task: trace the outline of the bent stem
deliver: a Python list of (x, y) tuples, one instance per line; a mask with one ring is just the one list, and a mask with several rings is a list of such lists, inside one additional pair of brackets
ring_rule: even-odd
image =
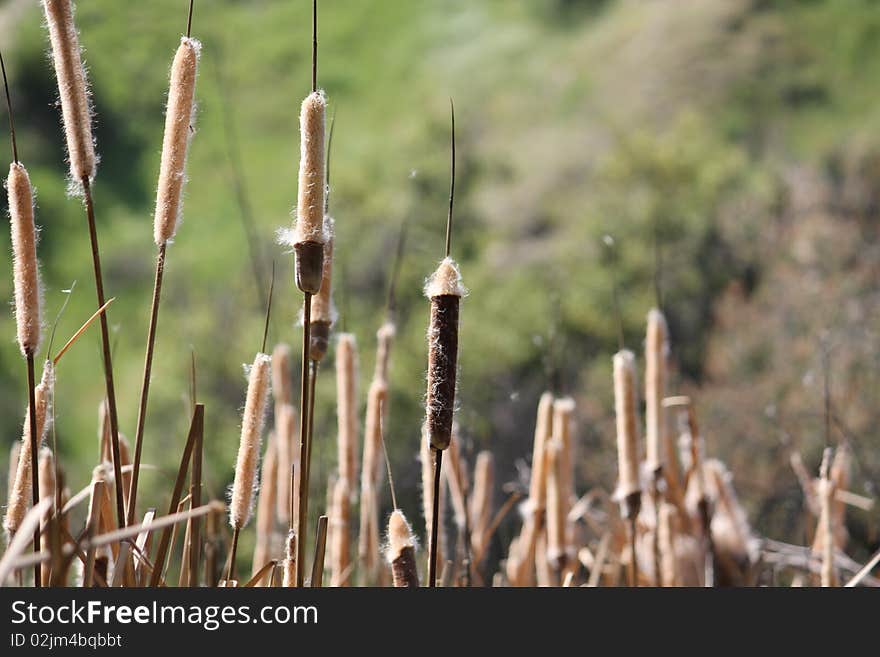
[[(123, 491), (118, 429), (118, 421), (108, 324), (105, 310), (100, 316), (105, 385), (109, 413), (111, 436), (111, 448), (113, 460), (116, 500), (117, 520), (119, 527), (125, 526), (125, 505)], [(97, 300), (99, 309), (106, 304), (105, 300), (102, 271), (92, 196), (89, 178), (85, 175), (82, 179), (93, 264)]]

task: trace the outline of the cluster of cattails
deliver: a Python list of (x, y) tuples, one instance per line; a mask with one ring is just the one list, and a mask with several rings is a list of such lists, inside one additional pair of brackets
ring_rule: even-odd
[[(47, 357), (39, 383), (34, 380), (34, 359), (41, 342), (40, 288), (33, 192), (15, 146), (7, 182), (12, 239), (17, 339), (28, 366), (28, 403), (21, 435), (10, 451), (9, 484), (3, 525), (9, 546), (0, 570), (0, 586), (13, 573), (23, 585), (27, 568), (35, 564), (34, 585), (167, 586), (171, 581), (169, 554), (181, 554), (176, 582), (182, 586), (324, 586), (324, 550), (330, 585), (431, 586), (676, 586), (755, 585), (763, 552), (734, 489), (732, 473), (708, 452), (691, 397), (669, 397), (670, 337), (664, 314), (656, 308), (648, 313), (644, 360), (644, 425), (637, 354), (622, 347), (612, 358), (617, 470), (615, 491), (578, 490), (578, 464), (592, 456), (579, 449), (576, 399), (547, 391), (538, 400), (528, 483), (498, 505), (502, 478), (491, 449), (474, 450), (456, 421), (460, 304), (466, 293), (458, 264), (450, 257), (455, 150), (445, 256), (422, 289), (429, 302), (425, 414), (421, 429), (388, 427), (391, 352), (397, 330), (391, 307), (378, 331), (374, 370), (366, 395), (361, 442), (358, 351), (354, 333), (332, 334), (337, 317), (332, 295), (336, 226), (328, 211), (325, 131), (326, 95), (315, 84), (301, 105), (301, 143), (296, 221), (289, 241), (295, 252), (296, 285), (303, 294), (300, 396), (295, 400), (292, 349), (283, 342), (267, 353), (265, 340), (248, 371), (240, 439), (228, 504), (202, 500), (204, 406), (193, 397), (192, 418), (167, 514), (150, 508), (138, 515), (137, 498), (149, 384), (166, 248), (175, 235), (181, 218), (188, 149), (193, 130), (200, 43), (189, 36), (189, 25), (172, 62), (154, 219), (157, 266), (134, 448), (118, 429), (104, 312), (101, 317), (107, 398), (99, 406), (98, 457), (87, 485), (72, 495), (60, 465), (61, 454), (47, 440), (54, 423), (53, 396), (57, 362)], [(70, 0), (43, 0), (59, 91), (72, 189), (83, 194), (88, 210), (99, 305), (105, 309), (90, 190), (98, 162), (92, 131), (92, 109)], [(849, 490), (849, 450), (843, 445), (825, 452), (818, 478), (811, 477), (795, 453), (792, 462), (815, 520), (813, 541), (803, 560), (815, 584), (838, 586), (846, 567), (846, 504), (870, 504)], [(336, 469), (329, 477), (326, 514), (320, 515), (312, 563), (306, 561), (311, 459), (314, 432), (315, 376), (330, 353), (335, 361), (337, 425)], [(385, 443), (392, 435), (396, 449), (406, 444), (421, 460), (423, 530), (420, 537), (397, 505)], [(510, 508), (517, 508), (520, 522), (507, 546), (497, 530)], [(253, 554), (238, 555), (240, 534), (248, 528), (255, 508)], [(387, 468), (393, 509), (383, 517), (382, 473)], [(84, 527), (71, 531), (71, 512), (78, 507), (85, 515)], [(249, 577), (236, 568), (246, 559), (252, 564)]]

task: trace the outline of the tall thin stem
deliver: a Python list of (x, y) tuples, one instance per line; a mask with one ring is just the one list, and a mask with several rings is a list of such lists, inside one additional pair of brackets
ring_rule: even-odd
[(438, 549), (439, 523), (439, 504), (441, 473), (443, 451), (432, 448), (435, 459), (434, 470), (432, 508), (431, 529), (429, 559), (429, 577), (428, 586), (432, 588), (436, 587), (437, 573)]
[(299, 505), (296, 520), (297, 550), (297, 586), (302, 587), (304, 580), (305, 535), (308, 506), (308, 465), (309, 447), (308, 443), (309, 413), (309, 357), (311, 310), (311, 294), (305, 291), (303, 310), (303, 330), (300, 407), (300, 484), (298, 494)]
[(165, 262), (167, 242), (163, 242), (158, 248), (153, 292), (145, 358), (136, 429), (135, 445), (129, 493), (128, 497), (127, 524), (133, 524), (135, 515), (138, 485), (147, 407), (158, 318)]
[[(100, 321), (106, 393), (109, 413), (116, 499), (117, 521), (120, 527), (125, 526), (125, 507), (120, 456), (118, 428), (118, 420), (107, 315), (105, 311), (100, 316)], [(89, 179), (86, 175), (82, 179), (92, 256), (98, 309), (106, 304), (103, 279), (91, 188)]]
[[(34, 509), (40, 502), (38, 458), (39, 460), (39, 443), (36, 412), (35, 389), (34, 356), (30, 350), (26, 355), (29, 413), (28, 411), (31, 455), (32, 503)], [(35, 553), (40, 552), (40, 523), (36, 524), (33, 540)], [(34, 564), (34, 587), (41, 587), (41, 563)]]

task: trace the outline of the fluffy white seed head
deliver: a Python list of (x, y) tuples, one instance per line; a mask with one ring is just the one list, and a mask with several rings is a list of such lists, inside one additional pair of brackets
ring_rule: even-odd
[(54, 68), (58, 85), (72, 181), (77, 185), (85, 178), (91, 179), (95, 177), (97, 161), (91, 123), (92, 114), (86, 69), (83, 65), (77, 31), (74, 21), (74, 8), (71, 0), (42, 0), (50, 39)]
[(325, 127), (326, 99), (323, 92), (319, 90), (308, 95), (302, 103), (300, 119), (301, 141), (301, 151), (299, 173), (299, 184), (295, 231), (293, 238), (294, 243), (310, 241), (320, 243), (325, 242), (324, 225), (325, 193)]
[(439, 265), (435, 272), (430, 276), (425, 285), (424, 292), (425, 296), (429, 298), (448, 295), (462, 297), (467, 295), (467, 290), (463, 285), (459, 268), (456, 262), (450, 257), (446, 257)]
[(37, 233), (34, 222), (33, 196), (28, 174), (24, 166), (14, 161), (10, 166), (7, 186), (13, 255), (13, 275), (15, 299), (15, 313), (18, 345), (23, 355), (33, 355), (39, 347), (41, 323), (41, 290), (37, 257), (36, 253)]
[(195, 87), (201, 44), (196, 40), (183, 36), (172, 63), (167, 107), (154, 222), (154, 240), (158, 246), (174, 238), (181, 214), (183, 190), (186, 178), (185, 169), (190, 138), (195, 117)]
[(266, 408), (270, 392), (270, 356), (259, 352), (256, 357), (250, 371), (244, 413), (243, 411), (241, 437), (230, 504), (230, 525), (235, 529), (242, 529), (249, 521), (252, 511), (258, 459)]

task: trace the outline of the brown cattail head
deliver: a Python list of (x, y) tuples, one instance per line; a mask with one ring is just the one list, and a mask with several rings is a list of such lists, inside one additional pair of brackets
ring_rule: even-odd
[(534, 438), (529, 498), (532, 510), (537, 514), (545, 509), (546, 499), (546, 444), (550, 439), (553, 428), (553, 395), (549, 392), (544, 392), (539, 401)]
[(252, 510), (257, 467), (260, 451), (261, 436), (270, 387), (270, 356), (258, 352), (250, 371), (245, 406), (242, 419), (242, 428), (230, 506), (230, 524), (233, 529), (239, 530), (245, 526), (250, 518)]
[(399, 510), (394, 510), (389, 518), (388, 529), (388, 545), (386, 553), (386, 557), (391, 566), (394, 587), (419, 587), (419, 582), (415, 559), (415, 544), (411, 529), (403, 513)]
[(324, 223), (325, 193), (325, 127), (326, 99), (322, 90), (310, 93), (303, 101), (300, 114), (301, 148), (298, 199), (294, 242), (315, 242), (321, 244), (325, 242)]
[(326, 354), (329, 344), (330, 332), (337, 318), (337, 313), (332, 298), (332, 276), (333, 254), (334, 220), (328, 216), (324, 218), (325, 225), (324, 230), (325, 235), (322, 278), (319, 292), (311, 298), (311, 312), (310, 316), (311, 328), (309, 358), (314, 361), (321, 361)]
[[(30, 437), (30, 409), (28, 408), (25, 415), (20, 449), (18, 451), (18, 460), (14, 480), (8, 500), (7, 512), (3, 522), (3, 527), (10, 536), (14, 535), (22, 521), (32, 500), (32, 465), (31, 461), (32, 449)], [(35, 399), (37, 434), (37, 441), (38, 449), (42, 440), (50, 413), (50, 399), (54, 375), (54, 369), (51, 364), (47, 363), (40, 383), (36, 387), (34, 393)]]
[(72, 182), (77, 185), (85, 178), (91, 179), (95, 177), (97, 160), (91, 126), (92, 115), (86, 71), (82, 61), (77, 32), (74, 22), (74, 10), (72, 0), (42, 0), (51, 44), (54, 67), (59, 90)]
[(425, 295), (431, 299), (431, 312), (428, 336), (429, 349), (426, 404), (427, 422), (431, 445), (434, 449), (445, 450), (451, 441), (452, 423), (454, 414), (457, 368), (459, 316), (460, 298), (466, 294), (457, 264), (450, 258), (446, 257), (425, 285)]
[(33, 196), (28, 174), (24, 166), (16, 162), (12, 162), (7, 180), (8, 201), (9, 205), (13, 254), (13, 275), (15, 295), (15, 313), (18, 344), (23, 355), (33, 355), (39, 347), (41, 322), (40, 297), (41, 292), (36, 251), (37, 234), (34, 222)]
[(648, 313), (645, 353), (646, 436), (647, 450), (646, 457), (648, 468), (654, 472), (663, 466), (665, 451), (662, 441), (665, 437), (665, 412), (662, 402), (665, 395), (666, 379), (666, 360), (668, 352), (668, 332), (665, 319), (661, 311), (653, 309)]
[(387, 381), (390, 361), (391, 348), (396, 332), (396, 325), (391, 321), (385, 321), (377, 332), (377, 353), (373, 379)]
[(633, 352), (627, 350), (623, 350), (616, 353), (613, 358), (613, 367), (619, 475), (619, 481), (617, 493), (619, 499), (623, 500), (640, 492), (639, 471), (637, 403), (636, 398), (636, 376)]
[(357, 349), (354, 335), (349, 333), (341, 333), (338, 340), (336, 354), (337, 413), (338, 427), (338, 461), (339, 477), (350, 482), (355, 480), (358, 437), (357, 380)]
[(331, 534), (330, 549), (331, 587), (337, 587), (347, 586), (349, 582), (350, 562), (350, 504), (351, 493), (349, 481), (343, 477), (339, 477), (334, 485), (330, 525)]
[(173, 238), (180, 220), (187, 153), (195, 115), (194, 110), (195, 87), (201, 44), (196, 40), (183, 36), (172, 63), (167, 107), (154, 222), (154, 240), (158, 246)]

